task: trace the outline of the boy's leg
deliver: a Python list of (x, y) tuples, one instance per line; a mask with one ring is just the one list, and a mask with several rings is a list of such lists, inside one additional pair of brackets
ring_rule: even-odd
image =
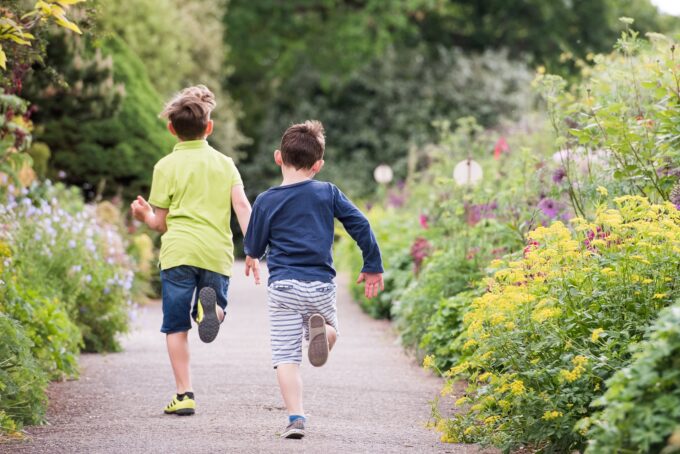
[(306, 312), (303, 317), (304, 327), (304, 337), (309, 340), (308, 357), (312, 365), (319, 367), (325, 364), (329, 353), (337, 341), (338, 329), (336, 302), (336, 286), (332, 283), (315, 282), (310, 284), (307, 290), (307, 298), (309, 302), (306, 308)]
[(192, 309), (192, 314), (198, 324), (199, 331), (199, 335), (202, 341), (208, 343), (213, 341), (216, 337), (219, 331), (221, 323), (224, 319), (227, 303), (227, 296), (229, 281), (229, 277), (207, 270), (201, 269), (199, 273), (199, 280), (198, 284), (199, 292), (199, 297), (195, 305)]
[(165, 409), (165, 413), (184, 414), (193, 414), (195, 407), (189, 362), (190, 358), (188, 340), (188, 332), (191, 328), (190, 311), (197, 283), (197, 276), (193, 267), (185, 266), (179, 266), (161, 271), (161, 275), (163, 306), (163, 324), (160, 332), (166, 333), (166, 343), (176, 385), (177, 395)]
[(193, 391), (190, 374), (190, 356), (188, 340), (188, 332), (171, 333), (166, 336), (166, 343), (176, 383), (177, 394), (182, 394)]
[(279, 364), (276, 369), (278, 382), (283, 399), (289, 415), (304, 415), (303, 400), (302, 401), (303, 386), (299, 364), (287, 363), (289, 364)]
[(302, 399), (302, 380), (299, 366), (302, 359), (302, 343), (303, 333), (302, 324), (303, 320), (300, 311), (300, 303), (298, 297), (299, 290), (297, 281), (282, 281), (272, 284), (269, 288), (269, 303), (270, 333), (272, 353), (272, 362), (276, 371), (281, 393), (289, 415), (289, 424), (282, 436), (288, 438), (300, 438), (304, 436), (304, 411)]

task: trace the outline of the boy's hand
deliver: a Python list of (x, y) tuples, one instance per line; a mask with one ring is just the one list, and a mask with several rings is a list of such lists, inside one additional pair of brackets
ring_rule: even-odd
[(138, 196), (137, 199), (132, 202), (131, 207), (132, 213), (135, 218), (140, 221), (145, 222), (148, 214), (152, 214), (153, 210), (151, 206), (142, 196)]
[(259, 264), (259, 260), (251, 257), (247, 255), (245, 265), (246, 265), (245, 270), (245, 275), (250, 277), (250, 271), (252, 270), (256, 285), (260, 285)]
[(365, 296), (370, 299), (378, 295), (380, 291), (384, 291), (384, 284), (383, 277), (382, 273), (365, 273), (361, 272), (357, 280), (357, 284), (365, 281)]

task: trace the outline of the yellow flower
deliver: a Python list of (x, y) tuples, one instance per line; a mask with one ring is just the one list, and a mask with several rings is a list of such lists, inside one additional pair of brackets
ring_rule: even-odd
[(605, 187), (601, 186), (598, 186), (597, 188), (597, 192), (604, 197), (607, 197), (608, 195), (608, 191)]
[(499, 419), (500, 421), (500, 416), (495, 415), (493, 416), (487, 417), (484, 421), (484, 425), (491, 426), (489, 425), (494, 425)]
[(460, 398), (455, 401), (455, 406), (461, 406), (469, 402), (471, 400), (467, 397), (465, 396)]
[(523, 395), (526, 391), (523, 381), (519, 380), (516, 380), (510, 384), (510, 389), (512, 394), (515, 395)]
[(434, 357), (433, 355), (426, 355), (423, 361), (423, 367), (426, 369), (431, 369), (435, 366)]
[(537, 73), (541, 75), (545, 74), (546, 73), (546, 69), (545, 66), (541, 65), (537, 67)]
[(4, 242), (0, 242), (0, 257), (11, 257), (12, 253), (11, 254), (11, 249), (8, 244)]
[(553, 420), (562, 416), (563, 416), (563, 413), (555, 410), (551, 411), (547, 411), (543, 414), (542, 419), (547, 420), (545, 421)]
[(653, 295), (654, 300), (655, 299), (662, 299), (666, 297), (667, 297), (667, 293), (657, 293)]
[(474, 339), (470, 339), (463, 345), (462, 349), (465, 350), (466, 350), (477, 345), (477, 341)]
[(585, 371), (585, 366), (589, 360), (587, 358), (581, 355), (577, 355), (571, 360), (575, 367), (571, 370), (561, 370), (560, 375), (563, 379), (570, 383), (576, 381)]
[(597, 328), (592, 331), (591, 337), (591, 341), (593, 342), (597, 342), (601, 336), (601, 334), (605, 331), (601, 328)]

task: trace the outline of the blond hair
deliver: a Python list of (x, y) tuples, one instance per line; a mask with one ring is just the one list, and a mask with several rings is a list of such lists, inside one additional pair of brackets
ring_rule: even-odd
[(298, 169), (309, 169), (319, 160), (323, 158), (325, 147), (324, 127), (320, 121), (314, 120), (308, 120), (303, 123), (295, 124), (289, 127), (284, 133), (281, 141), (280, 148), (281, 153), (284, 164), (292, 166)]
[(166, 105), (160, 116), (168, 119), (171, 123), (178, 137), (183, 140), (188, 140), (202, 138), (210, 120), (210, 115), (216, 106), (215, 95), (204, 85), (198, 85), (183, 89), (172, 98)]

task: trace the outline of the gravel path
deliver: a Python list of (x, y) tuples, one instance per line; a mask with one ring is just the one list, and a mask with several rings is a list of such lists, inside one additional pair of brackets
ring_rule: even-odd
[(283, 428), (286, 416), (270, 362), (265, 286), (256, 286), (242, 277), (243, 265), (237, 263), (229, 294), (230, 302), (226, 320), (216, 342), (202, 345), (194, 328), (191, 333), (193, 379), (198, 406), (196, 415), (189, 417), (163, 415), (162, 409), (174, 392), (171, 370), (165, 349), (164, 336), (158, 331), (161, 320), (161, 307), (157, 302), (141, 309), (132, 333), (124, 339), (124, 353), (101, 355), (81, 355), (81, 380), (51, 384), (47, 426), (27, 428), (29, 439), (24, 442), (0, 445), (0, 452), (23, 453), (160, 453), (189, 452), (194, 453), (325, 452), (351, 453), (406, 452), (413, 453), (446, 452), (455, 453), (478, 452), (474, 446), (441, 444), (436, 434), (424, 428), (429, 415), (429, 402), (440, 390), (440, 380), (424, 371), (402, 352), (387, 323), (370, 319), (351, 301), (341, 277), (338, 287), (338, 301), (341, 336), (326, 366), (317, 369), (304, 362), (305, 406), (308, 414), (307, 437), (302, 440), (280, 440), (275, 433)]

